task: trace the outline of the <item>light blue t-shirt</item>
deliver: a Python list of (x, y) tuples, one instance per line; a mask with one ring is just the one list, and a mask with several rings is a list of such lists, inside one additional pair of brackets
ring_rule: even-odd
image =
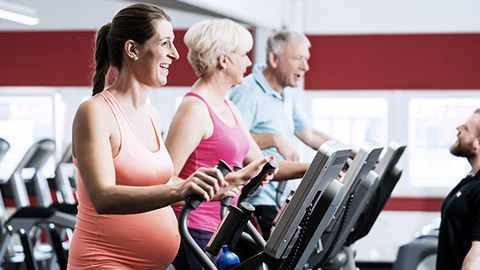
[[(292, 88), (287, 87), (283, 90), (282, 95), (270, 87), (262, 72), (266, 65), (254, 65), (252, 73), (245, 78), (243, 83), (234, 87), (230, 96), (230, 100), (237, 106), (241, 113), (247, 127), (252, 133), (265, 134), (279, 134), (291, 142), (293, 142), (295, 131), (300, 130), (308, 126), (308, 121), (302, 112), (298, 110), (295, 100)], [(254, 205), (262, 205), (277, 206), (276, 201), (276, 189), (278, 185), (278, 181), (271, 181), (264, 186), (259, 188), (247, 201)], [(273, 155), (276, 159), (285, 159), (278, 153), (277, 148), (269, 148), (261, 151), (267, 156)], [(291, 189), (287, 186), (281, 196), (282, 202), (286, 199)]]

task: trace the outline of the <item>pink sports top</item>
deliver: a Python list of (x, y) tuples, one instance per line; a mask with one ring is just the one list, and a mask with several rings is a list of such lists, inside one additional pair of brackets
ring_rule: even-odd
[[(96, 212), (89, 198), (82, 181), (80, 173), (77, 173), (79, 199), (77, 222), (69, 253), (69, 269), (166, 269), (174, 259), (178, 250), (180, 242), (177, 220), (170, 206), (156, 210), (137, 214), (115, 215), (101, 215)], [(162, 141), (157, 128), (152, 119), (152, 124), (155, 131), (160, 149), (152, 153), (138, 138), (119, 104), (111, 93), (103, 90), (100, 94), (110, 106), (120, 128), (121, 141), (120, 150), (117, 156), (113, 159), (117, 185), (134, 186), (147, 186), (169, 184), (173, 171), (173, 165), (170, 157)]]
[[(189, 92), (185, 96), (193, 96), (199, 99), (205, 103), (207, 107), (214, 126), (213, 134), (207, 139), (201, 141), (195, 150), (191, 153), (179, 175), (180, 178), (185, 179), (187, 178), (200, 167), (205, 167), (209, 168), (213, 167), (217, 164), (219, 159), (223, 160), (233, 169), (234, 166), (242, 167), (244, 159), (248, 152), (250, 146), (248, 138), (244, 131), (239, 124), (234, 112), (230, 107), (227, 101), (225, 102), (235, 118), (236, 124), (233, 128), (228, 126), (217, 116), (209, 105), (202, 97), (195, 93)], [(214, 233), (221, 221), (220, 216), (220, 201), (213, 202), (204, 202), (195, 210), (190, 213), (188, 223), (189, 228), (197, 229), (212, 232)], [(175, 214), (179, 215), (181, 207), (174, 207)], [(231, 203), (236, 204), (238, 198)]]

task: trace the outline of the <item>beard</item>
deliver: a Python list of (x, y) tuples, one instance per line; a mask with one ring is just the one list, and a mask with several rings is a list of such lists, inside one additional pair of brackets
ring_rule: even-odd
[(470, 158), (471, 157), (475, 154), (474, 153), (470, 148), (464, 147), (460, 141), (458, 139), (450, 148), (450, 153), (455, 156), (460, 157)]

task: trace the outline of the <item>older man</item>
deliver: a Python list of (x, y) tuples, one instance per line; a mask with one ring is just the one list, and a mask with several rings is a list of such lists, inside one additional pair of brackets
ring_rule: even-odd
[[(310, 57), (309, 47), (310, 43), (306, 36), (292, 31), (282, 30), (271, 36), (267, 42), (267, 65), (255, 65), (250, 75), (245, 78), (244, 82), (233, 89), (230, 98), (236, 105), (241, 112), (245, 122), (255, 140), (265, 155), (272, 155), (279, 159), (298, 161), (300, 157), (292, 143), (295, 136), (307, 145), (316, 150), (326, 141), (330, 139), (329, 136), (311, 127), (306, 118), (296, 105), (293, 88), (298, 87), (305, 74), (309, 69), (308, 61)], [(277, 199), (277, 190), (282, 193), (278, 201), (283, 204), (291, 189), (279, 187), (279, 182), (271, 181), (268, 184), (258, 189), (248, 201), (255, 206), (256, 210), (254, 214), (258, 219), (264, 238), (269, 238), (272, 223), (279, 210)]]

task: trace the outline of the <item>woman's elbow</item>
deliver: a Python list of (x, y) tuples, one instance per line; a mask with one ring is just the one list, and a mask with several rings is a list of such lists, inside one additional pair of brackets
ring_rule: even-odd
[(91, 202), (97, 214), (98, 213), (100, 215), (108, 214), (112, 214), (112, 210), (111, 207), (104, 197), (101, 196), (91, 197)]

